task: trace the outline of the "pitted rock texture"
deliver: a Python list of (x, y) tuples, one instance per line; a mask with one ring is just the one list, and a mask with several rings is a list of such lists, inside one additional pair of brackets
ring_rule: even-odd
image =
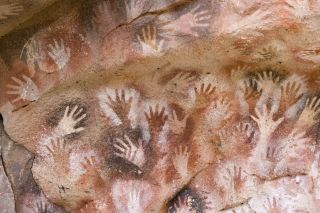
[(0, 106), (5, 132), (1, 139), (3, 170), (0, 164), (1, 192), (5, 194), (5, 203), (0, 203), (9, 212), (108, 212), (131, 213), (168, 212), (173, 213), (228, 212), (232, 213), (253, 212), (263, 213), (320, 212), (319, 129), (320, 97), (319, 52), (320, 0), (275, 0), (271, 1), (227, 0), (176, 0), (147, 1), (143, 0), (103, 0), (87, 2), (72, 9), (47, 27), (40, 26), (32, 37), (24, 38), (25, 44), (9, 38), (6, 43), (16, 44), (10, 49), (1, 50)]

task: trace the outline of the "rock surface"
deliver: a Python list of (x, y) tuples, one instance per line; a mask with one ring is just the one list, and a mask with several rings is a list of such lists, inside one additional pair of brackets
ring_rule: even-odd
[(0, 70), (0, 112), (3, 116), (4, 130), (1, 139), (3, 170), (0, 163), (0, 191), (4, 198), (0, 201), (0, 208), (12, 212), (98, 212), (113, 213), (168, 212), (173, 213), (228, 212), (232, 213), (253, 212), (263, 213), (298, 212), (320, 212), (319, 129), (320, 97), (319, 52), (320, 0), (194, 0), (117, 0), (94, 0), (73, 8), (56, 21), (46, 27), (40, 26), (32, 37), (22, 38), (27, 42), (1, 51)]

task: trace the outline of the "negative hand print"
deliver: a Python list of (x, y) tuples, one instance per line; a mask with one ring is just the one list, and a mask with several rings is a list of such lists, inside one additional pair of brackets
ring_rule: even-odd
[(265, 139), (271, 136), (271, 135), (285, 118), (282, 117), (277, 120), (273, 120), (273, 117), (274, 113), (271, 109), (270, 112), (269, 112), (266, 105), (263, 105), (262, 113), (256, 108), (255, 107), (256, 117), (251, 115), (251, 117), (257, 124), (259, 128), (260, 132), (260, 138), (264, 138)]
[(10, 16), (17, 16), (24, 10), (23, 6), (19, 5), (21, 4), (15, 3), (12, 3), (8, 4), (0, 5), (0, 20), (6, 19)]
[(169, 120), (169, 124), (171, 131), (175, 134), (179, 134), (183, 132), (186, 126), (186, 122), (188, 117), (186, 114), (180, 121), (178, 118), (177, 114), (175, 110), (172, 111), (172, 116)]
[(181, 196), (179, 196), (178, 199), (178, 201), (174, 203), (174, 205), (175, 213), (192, 213), (196, 211), (191, 210), (191, 207), (188, 202), (188, 197), (181, 198)]
[(150, 25), (149, 25), (146, 27), (142, 28), (142, 39), (140, 35), (137, 35), (137, 38), (142, 48), (142, 51), (145, 56), (157, 56), (161, 54), (163, 48), (164, 42), (163, 38), (159, 40), (157, 37), (158, 37), (157, 32), (157, 28)]
[(121, 121), (124, 125), (129, 126), (130, 122), (129, 118), (128, 118), (132, 103), (133, 98), (131, 97), (126, 97), (125, 90), (121, 90), (120, 94), (117, 88), (115, 91), (115, 98), (112, 98), (109, 94), (108, 97), (108, 101), (107, 103), (117, 115)]
[(36, 207), (34, 209), (35, 213), (53, 213), (50, 209), (49, 211), (47, 204), (41, 201), (40, 201), (36, 203)]
[(98, 3), (96, 8), (94, 10), (94, 15), (93, 19), (96, 24), (97, 24), (99, 28), (104, 27), (102, 26), (110, 24), (112, 23), (113, 15), (112, 11), (111, 4), (110, 0), (105, 0)]
[(282, 207), (279, 205), (278, 200), (274, 197), (273, 196), (272, 201), (269, 197), (267, 200), (267, 204), (265, 204), (265, 208), (267, 212), (268, 213), (282, 213), (283, 211)]
[(265, 159), (271, 162), (276, 162), (278, 158), (278, 155), (279, 151), (276, 147), (270, 146), (268, 146), (266, 152), (266, 154)]
[(86, 113), (83, 113), (83, 108), (77, 109), (80, 107), (76, 105), (70, 111), (70, 106), (67, 106), (66, 108), (63, 116), (55, 130), (55, 134), (59, 136), (65, 136), (74, 133), (78, 133), (84, 130), (84, 127), (75, 127), (87, 116)]
[(237, 136), (237, 140), (241, 139), (245, 141), (246, 142), (251, 142), (251, 141), (255, 134), (255, 130), (253, 126), (249, 123), (240, 122), (236, 127), (235, 133)]
[(265, 71), (263, 72), (258, 74), (257, 82), (258, 90), (262, 91), (263, 92), (273, 90), (278, 85), (280, 81), (280, 77), (275, 74), (274, 72), (270, 71)]
[(174, 150), (173, 164), (179, 175), (183, 178), (187, 177), (188, 173), (188, 168), (189, 152), (187, 147), (183, 147), (181, 144), (179, 147)]
[(69, 159), (69, 157), (71, 150), (66, 148), (66, 144), (63, 138), (55, 137), (54, 137), (50, 139), (50, 146), (47, 145), (45, 146), (48, 151), (53, 159), (56, 160), (60, 161), (63, 159)]
[(190, 87), (195, 81), (197, 78), (197, 76), (189, 72), (178, 72), (180, 73), (176, 74), (174, 78), (173, 78), (169, 81), (168, 82), (166, 86), (167, 90), (171, 91), (175, 91), (179, 90), (180, 91), (184, 91)]
[(136, 18), (144, 12), (144, 7), (146, 2), (145, 1), (137, 0), (125, 0), (126, 13), (128, 21), (130, 21), (135, 18)]
[(207, 107), (210, 103), (212, 94), (214, 93), (216, 88), (210, 84), (207, 85), (207, 86), (203, 83), (202, 82), (200, 89), (197, 87), (194, 88), (194, 90), (196, 98), (195, 103), (195, 107), (199, 109), (203, 109)]
[(82, 167), (87, 173), (92, 174), (96, 174), (97, 172), (97, 166), (96, 168), (97, 164), (96, 157), (92, 156), (88, 157), (85, 157), (83, 161), (80, 163)]
[(54, 45), (50, 44), (49, 43), (49, 47), (50, 51), (48, 53), (49, 57), (54, 61), (58, 68), (58, 70), (62, 70), (68, 63), (70, 59), (71, 55), (71, 51), (69, 47), (65, 47), (64, 41), (61, 38), (60, 43), (60, 45), (55, 39), (54, 41)]
[(203, 29), (201, 30), (208, 28), (210, 25), (210, 20), (212, 16), (210, 11), (209, 10), (201, 9), (201, 8), (200, 4), (193, 9), (189, 12), (170, 22), (166, 22), (162, 24), (163, 26), (161, 29), (162, 32), (164, 32), (164, 36), (170, 36), (170, 34), (177, 35), (189, 35), (196, 36), (196, 37), (200, 36), (199, 32), (197, 32), (197, 29)]
[(38, 88), (34, 82), (33, 83), (32, 79), (24, 75), (22, 75), (23, 80), (21, 80), (15, 77), (11, 77), (11, 78), (16, 84), (17, 85), (11, 84), (9, 84), (6, 86), (9, 90), (5, 92), (10, 95), (17, 96), (12, 102), (14, 103), (21, 100), (24, 101), (36, 101), (39, 97), (40, 96)]
[(312, 98), (308, 98), (304, 108), (301, 114), (300, 115), (298, 120), (296, 124), (298, 125), (296, 126), (306, 127), (310, 127), (316, 123), (317, 121), (320, 110), (320, 98), (318, 97), (314, 97), (311, 99)]
[(229, 168), (228, 170), (227, 168), (227, 172), (229, 176), (227, 179), (230, 181), (230, 185), (232, 189), (235, 193), (239, 193), (247, 179), (247, 176), (244, 176), (242, 173), (242, 169), (243, 168), (234, 166), (233, 171), (232, 173)]
[(302, 87), (302, 83), (297, 81), (285, 81), (281, 86), (281, 109), (282, 107), (287, 109), (288, 108), (297, 102), (303, 95)]
[(46, 56), (45, 52), (42, 49), (42, 45), (40, 41), (37, 41), (33, 39), (32, 39), (25, 44), (26, 54), (26, 58), (29, 70), (32, 76), (36, 73), (37, 69), (44, 72), (49, 73), (49, 70), (44, 67), (44, 65), (43, 61), (45, 60)]
[(299, 51), (296, 55), (298, 58), (311, 63), (318, 64), (320, 63), (320, 47), (316, 47), (316, 48), (307, 49)]
[(214, 109), (213, 118), (217, 120), (225, 120), (229, 118), (233, 113), (230, 109), (231, 107), (231, 103), (229, 99), (224, 97), (219, 97), (217, 101), (215, 101), (214, 105)]
[(135, 145), (127, 135), (125, 135), (124, 138), (126, 140), (119, 139), (121, 138), (116, 138), (116, 143), (114, 144), (113, 145), (116, 150), (115, 155), (126, 160), (135, 165), (141, 169), (144, 165), (146, 161), (145, 156), (143, 144), (141, 140), (138, 140), (138, 145)]
[(148, 122), (150, 130), (152, 134), (156, 134), (160, 133), (168, 118), (168, 117), (165, 113), (165, 107), (162, 107), (160, 112), (159, 105), (157, 104), (154, 110), (150, 105), (149, 109), (149, 115), (146, 111), (145, 114), (145, 116)]
[(141, 205), (141, 201), (142, 191), (135, 186), (132, 186), (130, 189), (128, 197), (128, 201), (127, 206), (128, 213), (139, 213), (143, 212), (142, 206)]

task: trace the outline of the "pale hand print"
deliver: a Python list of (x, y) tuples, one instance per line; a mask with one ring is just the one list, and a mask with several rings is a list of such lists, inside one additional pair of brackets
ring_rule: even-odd
[(257, 83), (258, 90), (262, 91), (263, 92), (267, 92), (271, 91), (275, 88), (276, 88), (280, 81), (280, 77), (275, 74), (274, 72), (270, 71), (263, 71), (265, 72), (261, 73), (258, 74)]
[(274, 197), (273, 196), (272, 201), (269, 197), (267, 200), (267, 204), (265, 204), (265, 209), (267, 212), (268, 213), (281, 213), (285, 212), (284, 209), (283, 210), (280, 204), (279, 206), (278, 200)]
[(142, 213), (143, 211), (141, 204), (141, 200), (142, 192), (138, 187), (132, 186), (130, 189), (128, 197), (128, 204), (127, 202), (128, 213)]
[(125, 126), (129, 126), (130, 125), (130, 121), (128, 117), (132, 104), (133, 97), (126, 97), (126, 95), (125, 90), (121, 90), (121, 92), (117, 91), (119, 90), (117, 88), (115, 91), (115, 98), (112, 98), (109, 94), (108, 97), (108, 101), (107, 103), (117, 115), (118, 117)]
[(32, 76), (36, 73), (37, 69), (39, 69), (39, 71), (44, 71), (42, 72), (50, 73), (50, 71), (44, 67), (44, 65), (43, 61), (45, 60), (46, 56), (43, 50), (42, 49), (42, 45), (40, 41), (37, 41), (33, 39), (32, 39), (25, 44), (26, 53), (26, 57), (29, 70), (30, 71)]
[(311, 1), (309, 0), (286, 0), (287, 7), (290, 12), (298, 19), (303, 20), (304, 18), (313, 14), (312, 6), (311, 5)]
[(82, 167), (85, 171), (86, 173), (91, 174), (97, 174), (98, 171), (97, 166), (97, 162), (96, 157), (92, 156), (88, 157), (85, 157), (81, 163), (80, 163)]
[(119, 138), (116, 138), (116, 143), (114, 144), (113, 145), (116, 150), (115, 155), (126, 160), (131, 163), (135, 165), (141, 169), (144, 165), (146, 161), (143, 144), (142, 140), (138, 140), (138, 145), (135, 145), (127, 135), (125, 135), (123, 140)]
[(179, 200), (175, 203), (174, 204), (175, 213), (195, 213), (196, 211), (192, 209), (189, 202), (188, 201), (188, 197), (181, 198), (181, 196), (179, 196), (178, 199)]
[(144, 12), (144, 4), (146, 3), (145, 1), (137, 0), (125, 0), (126, 13), (128, 21), (132, 21), (131, 20), (136, 18)]
[(281, 147), (288, 147), (288, 148), (292, 147), (296, 148), (298, 146), (304, 146), (311, 143), (311, 138), (307, 137), (306, 136), (306, 131), (302, 131), (298, 129), (294, 128), (290, 134), (281, 141), (283, 146)]
[(193, 9), (189, 12), (181, 16), (175, 20), (171, 22), (167, 23), (164, 23), (164, 25), (161, 30), (161, 31), (165, 32), (164, 35), (166, 36), (170, 36), (170, 34), (177, 35), (181, 34), (184, 35), (200, 36), (198, 32), (196, 30), (197, 28), (204, 29), (208, 28), (210, 25), (210, 20), (212, 16), (211, 11), (207, 10), (202, 10), (200, 4)]
[(271, 136), (271, 135), (282, 122), (284, 119), (284, 117), (279, 118), (278, 120), (274, 120), (273, 117), (274, 113), (271, 109), (270, 112), (269, 112), (266, 105), (263, 105), (263, 108), (261, 113), (256, 107), (255, 110), (256, 116), (252, 116), (251, 114), (251, 117), (257, 124), (259, 128), (260, 132), (260, 137), (265, 139)]
[(9, 89), (5, 92), (9, 95), (16, 96), (16, 98), (11, 102), (14, 103), (20, 101), (20, 100), (25, 101), (35, 101), (40, 97), (40, 93), (37, 86), (36, 85), (32, 80), (32, 79), (24, 75), (22, 75), (22, 80), (19, 79), (15, 77), (11, 77), (11, 79), (17, 84), (9, 84), (5, 86)]
[(58, 68), (58, 70), (62, 70), (68, 63), (70, 59), (71, 55), (71, 51), (69, 47), (66, 47), (63, 40), (61, 39), (59, 45), (58, 41), (54, 40), (54, 45), (50, 44), (49, 43), (49, 47), (50, 51), (48, 53), (49, 57), (54, 61)]
[(298, 58), (311, 63), (316, 64), (320, 64), (320, 47), (314, 47), (316, 48), (307, 49), (299, 51), (296, 55)]
[(179, 175), (183, 178), (187, 177), (188, 175), (188, 165), (189, 155), (190, 155), (187, 147), (184, 147), (181, 145), (174, 150), (173, 164)]
[(148, 56), (160, 56), (163, 49), (164, 41), (163, 39), (159, 39), (157, 33), (157, 28), (150, 25), (149, 25), (146, 27), (142, 28), (142, 37), (139, 35), (137, 35), (137, 38), (142, 48), (143, 55)]
[(210, 100), (212, 95), (213, 95), (216, 89), (216, 87), (215, 87), (210, 84), (206, 85), (203, 83), (202, 83), (200, 88), (196, 87), (194, 89), (196, 99), (195, 100), (195, 107), (198, 109), (204, 109), (209, 105), (211, 100)]
[(10, 3), (8, 4), (0, 5), (0, 20), (6, 19), (10, 16), (17, 16), (24, 10), (23, 6), (18, 4), (19, 3)]
[(298, 121), (296, 123), (297, 126), (304, 127), (310, 127), (316, 123), (317, 121), (320, 110), (320, 98), (318, 97), (314, 97), (312, 98), (308, 98), (304, 108), (302, 112), (299, 117)]
[(214, 109), (213, 118), (217, 120), (225, 120), (229, 118), (233, 113), (231, 110), (231, 104), (230, 100), (224, 97), (220, 97), (217, 101), (215, 101), (214, 105)]
[(251, 34), (249, 33), (255, 34), (257, 33), (257, 29), (262, 29), (262, 26), (268, 26), (272, 21), (270, 18), (272, 15), (270, 11), (266, 10), (258, 9), (250, 14), (242, 17), (239, 20), (239, 16), (235, 17), (237, 18), (233, 20), (227, 20), (225, 21), (225, 25), (221, 28), (223, 33), (230, 33), (234, 34), (238, 33), (242, 33)]
[(186, 122), (188, 118), (188, 117), (186, 114), (180, 121), (175, 110), (172, 111), (172, 116), (169, 120), (169, 125), (171, 130), (174, 134), (178, 134), (182, 133), (185, 129), (186, 125)]
[(74, 133), (78, 133), (84, 130), (84, 127), (76, 127), (87, 115), (82, 111), (85, 109), (81, 108), (79, 109), (78, 110), (79, 106), (74, 106), (70, 111), (70, 106), (67, 106), (65, 110), (64, 114), (57, 127), (56, 128), (54, 133), (59, 136), (65, 136)]
[(157, 104), (154, 110), (150, 105), (149, 110), (149, 115), (146, 111), (145, 114), (145, 116), (147, 120), (149, 127), (150, 130), (152, 134), (157, 134), (161, 132), (163, 127), (168, 119), (168, 115), (166, 115), (165, 111), (165, 107), (162, 107), (160, 112), (159, 105)]

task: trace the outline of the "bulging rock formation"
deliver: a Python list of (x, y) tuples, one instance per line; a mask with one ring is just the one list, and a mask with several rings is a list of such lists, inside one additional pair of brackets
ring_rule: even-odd
[[(70, 4), (60, 18), (49, 23), (32, 25), (7, 35), (0, 43), (0, 56), (0, 110), (4, 125), (1, 129), (0, 196), (0, 212), (14, 212), (149, 213), (153, 212), (186, 213), (251, 213), (320, 212), (320, 154), (319, 150), (320, 76), (319, 72), (320, 58), (320, 0), (151, 0), (89, 0)], [(11, 12), (3, 14), (0, 2), (0, 16), (9, 20)]]

